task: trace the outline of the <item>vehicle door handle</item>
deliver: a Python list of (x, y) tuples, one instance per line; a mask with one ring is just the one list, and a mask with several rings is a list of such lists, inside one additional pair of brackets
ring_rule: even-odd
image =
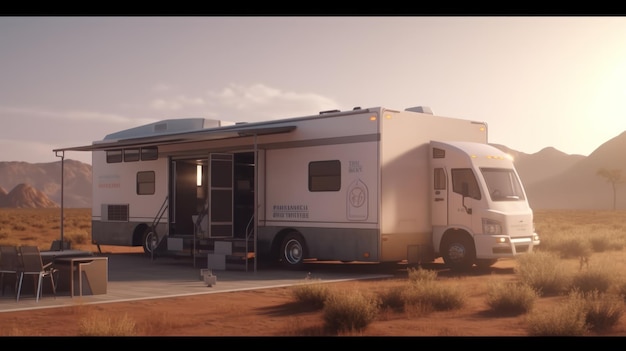
[(444, 198), (435, 198), (435, 202), (442, 201), (444, 201)]

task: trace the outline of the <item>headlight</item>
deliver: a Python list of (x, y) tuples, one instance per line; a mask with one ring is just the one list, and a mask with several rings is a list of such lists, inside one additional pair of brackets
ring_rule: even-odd
[(505, 244), (509, 243), (509, 238), (507, 237), (496, 237), (495, 240), (496, 243), (499, 244)]
[(483, 218), (482, 220), (483, 232), (484, 234), (491, 235), (501, 235), (502, 233), (502, 226), (500, 222), (494, 220)]

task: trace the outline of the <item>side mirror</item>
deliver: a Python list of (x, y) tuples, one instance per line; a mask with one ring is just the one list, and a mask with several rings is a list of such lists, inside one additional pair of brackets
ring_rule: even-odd
[(468, 197), (469, 197), (469, 186), (467, 182), (463, 182), (462, 185), (462, 190), (461, 188), (463, 198), (462, 199), (462, 204), (467, 214), (472, 214), (472, 209), (467, 207), (465, 204), (465, 198)]

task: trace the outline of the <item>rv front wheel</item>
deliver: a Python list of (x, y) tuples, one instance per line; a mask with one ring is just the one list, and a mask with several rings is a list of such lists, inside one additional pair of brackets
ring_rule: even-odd
[(443, 249), (443, 255), (444, 263), (453, 270), (460, 271), (464, 271), (468, 270), (473, 266), (475, 259), (475, 250), (472, 242), (467, 236), (454, 236), (447, 239)]
[(144, 234), (143, 241), (143, 249), (145, 254), (150, 256), (153, 252), (157, 245), (158, 241), (158, 237), (156, 233), (152, 230), (148, 229)]
[(303, 263), (305, 251), (305, 246), (304, 239), (299, 234), (295, 233), (289, 233), (283, 240), (281, 246), (279, 259), (283, 267), (291, 269), (299, 268)]

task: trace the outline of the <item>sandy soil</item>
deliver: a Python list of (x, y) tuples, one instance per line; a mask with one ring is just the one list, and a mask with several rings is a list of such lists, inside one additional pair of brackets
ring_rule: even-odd
[[(92, 305), (83, 305), (27, 311), (0, 313), (0, 336), (81, 336), (81, 326), (90, 323), (111, 323), (120, 327), (134, 325), (133, 334), (139, 336), (333, 336), (324, 329), (323, 311), (295, 303), (291, 288), (286, 287), (253, 291), (231, 292), (196, 296)], [(427, 313), (416, 311), (381, 311), (378, 318), (360, 332), (341, 333), (340, 336), (527, 336), (525, 316), (501, 317), (491, 315), (485, 300), (488, 283), (494, 280), (515, 280), (514, 262), (505, 260), (495, 264), (490, 270), (459, 275), (443, 269), (438, 270), (438, 279), (444, 284), (454, 285), (461, 288), (467, 296), (465, 306), (459, 310)], [(381, 292), (393, 286), (407, 284), (406, 270), (398, 270), (398, 274), (393, 278), (381, 280), (371, 280), (331, 283), (332, 288), (348, 294), (356, 290), (367, 292)], [(534, 309), (548, 311), (563, 301), (563, 297), (541, 297), (535, 304)], [(626, 336), (626, 317), (622, 317), (618, 325), (605, 335)], [(589, 335), (601, 335), (590, 331)]]

